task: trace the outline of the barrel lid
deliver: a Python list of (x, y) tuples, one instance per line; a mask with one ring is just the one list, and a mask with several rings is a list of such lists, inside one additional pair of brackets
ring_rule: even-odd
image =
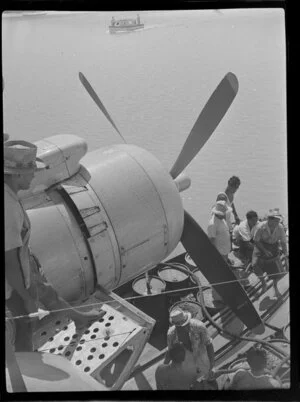
[(164, 266), (158, 270), (158, 274), (160, 278), (167, 282), (181, 282), (189, 278), (189, 274), (187, 269), (185, 268), (180, 268), (169, 266)]
[[(196, 268), (196, 269), (192, 271), (194, 275), (198, 278), (202, 287), (205, 286), (210, 286), (210, 284), (208, 280), (206, 278), (202, 273), (199, 268)], [(191, 279), (195, 284), (196, 282), (193, 277), (194, 276), (191, 276)]]
[[(215, 309), (216, 311), (221, 309), (224, 308), (225, 305), (224, 304), (220, 298), (216, 298), (216, 292), (214, 292), (213, 288), (209, 288), (202, 290), (202, 291), (204, 303), (205, 306), (210, 309)], [(200, 292), (200, 290), (197, 294), (197, 299), (199, 303), (201, 303)]]
[(185, 261), (190, 265), (196, 267), (197, 267), (196, 263), (194, 262), (188, 253), (186, 253), (185, 257)]
[[(149, 276), (149, 280), (151, 292), (151, 294), (159, 294), (165, 291), (166, 285), (164, 281), (161, 278), (153, 276)], [(133, 282), (132, 287), (135, 292), (141, 295), (148, 295), (147, 286), (145, 277), (141, 277), (143, 278), (138, 278)]]
[(285, 326), (284, 330), (284, 334), (287, 339), (289, 340), (290, 338), (290, 324), (286, 325), (288, 326)]

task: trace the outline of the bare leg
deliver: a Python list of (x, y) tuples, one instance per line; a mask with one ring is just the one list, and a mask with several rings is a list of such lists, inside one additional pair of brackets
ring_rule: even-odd
[(279, 291), (278, 286), (278, 280), (274, 279), (273, 279), (274, 295), (277, 299), (278, 298), (282, 295), (281, 294)]
[(254, 267), (253, 265), (253, 269), (256, 275), (260, 281), (262, 286), (261, 293), (262, 294), (267, 290), (267, 286), (266, 281), (263, 275), (265, 274), (257, 263)]

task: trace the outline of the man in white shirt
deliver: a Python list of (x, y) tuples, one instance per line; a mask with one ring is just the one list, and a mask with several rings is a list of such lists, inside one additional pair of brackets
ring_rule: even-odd
[[(217, 195), (216, 202), (221, 201), (225, 201), (226, 203), (227, 208), (225, 216), (225, 219), (229, 229), (230, 233), (232, 233), (233, 228), (234, 218), (233, 211), (229, 203), (227, 195), (223, 192), (221, 192)], [(215, 207), (215, 206), (216, 205), (212, 206)]]
[(236, 225), (233, 231), (233, 242), (237, 247), (238, 245), (241, 258), (245, 260), (246, 263), (250, 261), (252, 257), (254, 246), (253, 241), (256, 230), (258, 226), (258, 216), (256, 212), (251, 210), (246, 213), (246, 219), (242, 221), (239, 225)]
[(234, 196), (236, 192), (239, 189), (241, 182), (238, 176), (232, 176), (228, 181), (228, 183), (224, 193), (226, 194), (227, 198), (227, 206), (231, 207), (232, 211), (236, 224), (240, 224), (240, 220), (236, 211), (234, 203)]
[(214, 208), (212, 210), (212, 216), (208, 224), (207, 233), (210, 240), (225, 260), (227, 260), (228, 255), (231, 250), (231, 245), (230, 234), (228, 225), (226, 221), (226, 215), (227, 207), (225, 201), (217, 201)]

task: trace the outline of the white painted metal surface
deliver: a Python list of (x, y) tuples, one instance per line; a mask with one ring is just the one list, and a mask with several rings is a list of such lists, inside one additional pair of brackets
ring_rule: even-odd
[(81, 160), (82, 165), (75, 175), (46, 191), (31, 197), (31, 204), (36, 207), (28, 212), (32, 225), (31, 246), (33, 251), (39, 258), (45, 274), (61, 295), (70, 301), (83, 299), (93, 292), (96, 283), (109, 290), (122, 284), (151, 268), (168, 256), (179, 242), (183, 227), (183, 209), (180, 195), (176, 185), (169, 174), (153, 156), (146, 151), (135, 146), (121, 145), (108, 148), (104, 148), (89, 154)]
[(35, 142), (35, 144), (38, 148), (37, 156), (43, 160), (48, 167), (47, 169), (37, 172), (29, 190), (18, 192), (21, 199), (25, 200), (35, 194), (40, 192), (48, 188), (54, 184), (73, 176), (80, 168), (79, 160), (87, 153), (87, 143), (81, 138), (74, 135), (63, 134), (54, 136)]
[(28, 211), (29, 216), (32, 228), (31, 239), (31, 248), (34, 254), (36, 254), (40, 261), (47, 278), (53, 285), (61, 296), (70, 301), (76, 301), (89, 296), (94, 290), (95, 278), (92, 258), (86, 244), (84, 236), (78, 224), (68, 206), (57, 191), (53, 191), (49, 193), (52, 201), (48, 206)]
[(133, 368), (150, 335), (156, 321), (113, 293), (98, 291), (98, 292), (85, 303), (87, 310), (92, 303), (95, 309), (102, 309), (107, 312), (104, 317), (79, 331), (76, 331), (74, 323), (67, 318), (67, 312), (58, 313), (54, 317), (48, 316), (38, 323), (33, 337), (35, 348), (44, 353), (60, 355), (69, 360), (78, 371), (91, 377), (108, 389), (119, 389), (127, 379)]
[[(183, 227), (183, 209), (180, 195), (176, 186), (168, 172), (164, 169), (158, 160), (146, 151), (138, 147), (130, 145), (119, 145), (108, 148), (104, 148), (88, 154), (82, 159), (82, 163), (90, 173), (91, 177), (89, 184), (93, 189), (104, 209), (109, 219), (108, 226), (112, 226), (118, 245), (121, 264), (121, 279), (115, 286), (120, 285), (155, 265), (167, 256), (176, 246), (180, 239)], [(99, 259), (96, 263), (97, 269), (101, 267), (101, 253), (99, 253)], [(97, 246), (101, 249), (101, 240)]]

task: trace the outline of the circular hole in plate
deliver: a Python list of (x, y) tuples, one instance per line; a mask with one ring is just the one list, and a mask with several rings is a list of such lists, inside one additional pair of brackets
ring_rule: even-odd
[(111, 316), (107, 319), (112, 320), (114, 319), (114, 316)]
[(62, 350), (64, 348), (61, 344), (59, 347), (58, 345), (58, 350)]
[(90, 352), (94, 353), (96, 350), (96, 348), (94, 347), (90, 349)]
[(68, 326), (64, 326), (63, 329), (63, 330), (67, 330), (68, 328)]
[(99, 331), (99, 328), (95, 328), (93, 331), (94, 333), (95, 331), (95, 333)]
[(56, 349), (57, 348), (51, 348), (50, 351), (50, 353), (54, 353)]
[(102, 318), (98, 320), (100, 321), (98, 322), (104, 322), (104, 319)]
[(108, 344), (107, 343), (103, 343), (102, 346), (103, 347), (107, 347)]
[(77, 360), (75, 363), (77, 365), (79, 365), (83, 362), (81, 360)]
[(87, 330), (83, 333), (85, 334), (89, 334), (90, 332), (90, 330)]
[(41, 336), (45, 336), (47, 333), (48, 332), (44, 331), (41, 333)]
[(60, 322), (59, 320), (55, 322), (55, 325), (60, 325), (61, 324), (61, 320)]
[(76, 349), (76, 351), (78, 351), (82, 350), (82, 347), (80, 346), (79, 345)]
[(92, 339), (95, 339), (96, 337), (96, 335), (94, 334), (93, 335), (92, 334), (90, 338)]
[(71, 354), (70, 350), (69, 352), (68, 350), (65, 354), (65, 356), (70, 356)]
[(82, 340), (81, 339), (79, 343), (82, 344), (86, 341), (83, 339)]
[(94, 356), (93, 355), (89, 355), (87, 358), (88, 360), (92, 360)]
[(106, 323), (105, 326), (107, 327), (111, 326), (111, 323)]
[(70, 340), (70, 336), (69, 338), (68, 336), (63, 339), (66, 341)]
[(100, 354), (99, 357), (99, 359), (102, 359), (106, 356), (104, 354)]
[(90, 371), (90, 367), (85, 367), (84, 370), (86, 372)]
[(115, 347), (116, 347), (120, 344), (118, 342), (114, 342), (113, 345)]
[(104, 337), (104, 340), (108, 341), (110, 338), (111, 337), (108, 336)]
[(52, 342), (54, 339), (54, 337), (50, 337), (48, 341)]
[(78, 334), (75, 333), (72, 337), (74, 339), (78, 337)]

